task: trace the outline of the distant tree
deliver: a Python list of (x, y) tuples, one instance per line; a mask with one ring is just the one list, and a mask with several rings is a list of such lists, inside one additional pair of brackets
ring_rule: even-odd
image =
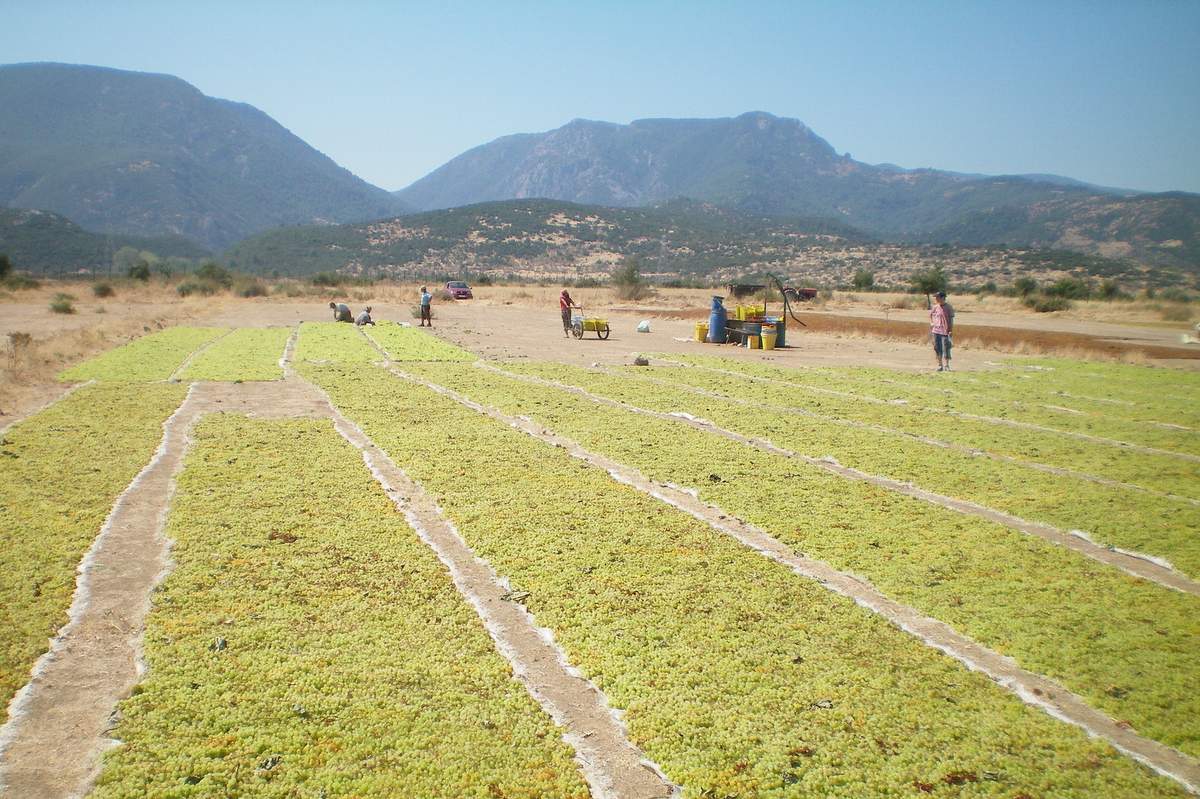
[(1091, 288), (1087, 282), (1079, 278), (1063, 278), (1045, 289), (1045, 295), (1062, 297), (1069, 300), (1085, 300), (1091, 296)]
[(1102, 281), (1098, 290), (1099, 297), (1104, 300), (1109, 301), (1120, 299), (1125, 296), (1120, 285), (1116, 280), (1111, 279), (1107, 279)]
[(149, 265), (143, 260), (139, 259), (135, 264), (128, 269), (128, 276), (133, 279), (139, 280), (144, 282), (150, 279), (151, 274)]
[(12, 271), (12, 264), (8, 254), (0, 254), (0, 281), (7, 279)]
[(639, 299), (649, 294), (649, 285), (641, 275), (640, 260), (635, 256), (626, 256), (613, 274), (612, 281), (616, 288), (617, 296), (622, 299), (633, 300)]
[(195, 272), (195, 277), (204, 281), (210, 281), (229, 289), (233, 282), (233, 276), (231, 272), (218, 264), (215, 261), (209, 260), (203, 263)]
[(140, 254), (136, 248), (129, 246), (124, 246), (117, 250), (113, 255), (113, 267), (115, 272), (120, 273), (128, 273), (137, 264)]
[(866, 291), (871, 290), (874, 286), (875, 276), (873, 272), (865, 269), (860, 269), (855, 272), (852, 281), (852, 285), (855, 290)]
[(939, 291), (945, 291), (948, 284), (948, 279), (941, 264), (928, 269), (915, 271), (910, 276), (910, 283), (915, 293), (926, 294), (927, 306), (929, 303), (929, 296)]
[(193, 264), (189, 259), (179, 256), (172, 256), (165, 259), (159, 266), (159, 272), (165, 276), (170, 276), (174, 274), (180, 274), (187, 273), (191, 268)]
[(1013, 281), (1013, 289), (1018, 296), (1025, 297), (1030, 295), (1037, 291), (1038, 285), (1035, 279), (1028, 277), (1020, 277)]

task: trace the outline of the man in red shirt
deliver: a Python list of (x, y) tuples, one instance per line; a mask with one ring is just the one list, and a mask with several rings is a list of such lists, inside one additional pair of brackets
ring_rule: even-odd
[(563, 289), (560, 295), (560, 309), (565, 336), (569, 337), (571, 333), (571, 308), (580, 308), (572, 299), (569, 294), (567, 289)]
[(935, 294), (935, 303), (930, 310), (931, 333), (936, 357), (938, 362), (938, 371), (950, 371), (950, 366), (952, 339), (951, 340), (954, 317), (954, 311), (952, 307), (946, 300), (946, 292), (940, 291)]

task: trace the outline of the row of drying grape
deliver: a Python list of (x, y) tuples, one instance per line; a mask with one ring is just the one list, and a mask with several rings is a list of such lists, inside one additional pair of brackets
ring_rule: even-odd
[(165, 530), (172, 541), (173, 570), (155, 594), (143, 645), (149, 672), (133, 697), (121, 704), (121, 720), (113, 734), (124, 743), (107, 756), (94, 797), (213, 796), (508, 797), (583, 797), (589, 794), (559, 730), (516, 680), (470, 605), (458, 593), (443, 566), (406, 523), (350, 445), (325, 421), (260, 421), (220, 414), (199, 422)]
[[(1173, 795), (1178, 788), (1078, 731), (1022, 704), (1016, 697), (844, 598), (747, 549), (695, 519), (614, 481), (605, 473), (421, 387), (368, 366), (300, 364), (299, 370), (328, 390), (335, 403), (433, 494), (475, 551), (510, 580), (540, 624), (550, 627), (569, 658), (622, 709), (633, 741), (691, 796), (837, 796), (906, 795), (934, 785), (965, 795), (1087, 796), (1108, 793)], [(711, 450), (655, 425), (608, 427), (615, 419), (560, 399), (581, 425), (644, 450), (711, 464)], [(468, 365), (405, 365), (429, 374), (484, 378), (470, 393), (542, 419), (539, 401)], [(768, 485), (770, 470), (758, 470), (738, 481)]]

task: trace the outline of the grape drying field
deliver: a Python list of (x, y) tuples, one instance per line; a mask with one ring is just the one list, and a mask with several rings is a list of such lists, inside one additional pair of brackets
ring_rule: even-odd
[[(0, 453), (0, 695), (10, 712), (0, 734), (0, 790), (100, 797), (731, 797), (1172, 797), (1200, 791), (1200, 375), (1165, 369), (1056, 359), (1011, 359), (990, 372), (917, 374), (876, 369), (803, 368), (721, 357), (712, 349), (652, 358), (650, 367), (581, 367), (533, 360), (488, 361), (413, 327), (304, 323), (295, 329), (172, 328), (143, 337), (64, 372), (65, 397), (3, 432)], [(86, 680), (86, 644), (114, 660)]]

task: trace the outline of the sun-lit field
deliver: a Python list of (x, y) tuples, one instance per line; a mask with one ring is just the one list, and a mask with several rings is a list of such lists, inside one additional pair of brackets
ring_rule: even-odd
[[(701, 354), (651, 355), (651, 366), (574, 366), (542, 360), (487, 360), (409, 326), (388, 322), (372, 328), (311, 321), (294, 328), (166, 328), (68, 369), (59, 379), (83, 385), (0, 438), (0, 701), (11, 700), (68, 616), (78, 568), (117, 501), (192, 403), (210, 402), (175, 442), (184, 458), (161, 519), (171, 563), (152, 595), (140, 652), (146, 671), (120, 709), (92, 796), (567, 797), (629, 795), (588, 741), (596, 730), (529, 676), (535, 657), (491, 613), (502, 604), (556, 653), (547, 667), (599, 690), (613, 730), (662, 790), (686, 797), (1142, 797), (1186, 795), (1200, 776), (1200, 405), (1200, 374), (1144, 366), (1020, 357), (987, 372), (919, 373), (860, 368), (801, 368)], [(438, 541), (465, 544), (461, 560)]]

